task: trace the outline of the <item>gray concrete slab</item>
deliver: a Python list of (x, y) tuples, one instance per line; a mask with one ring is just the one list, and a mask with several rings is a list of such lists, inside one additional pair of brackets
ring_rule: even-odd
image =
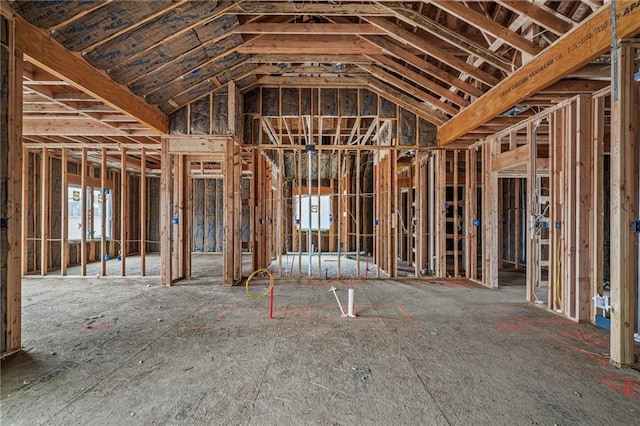
[[(618, 370), (608, 365), (608, 332), (585, 324), (576, 324), (540, 308), (523, 303), (524, 292), (518, 285), (491, 291), (463, 281), (389, 280), (368, 281), (354, 280), (357, 318), (343, 318), (330, 287), (335, 286), (344, 306), (350, 280), (277, 280), (275, 291), (275, 319), (268, 320), (268, 298), (251, 300), (243, 287), (226, 288), (203, 277), (167, 289), (159, 286), (156, 279), (90, 278), (24, 278), (24, 351), (2, 361), (1, 425), (241, 424), (246, 425), (438, 425), (591, 424), (632, 425), (640, 419), (640, 373), (632, 369)], [(256, 279), (250, 289), (255, 293), (263, 292), (269, 281)]]

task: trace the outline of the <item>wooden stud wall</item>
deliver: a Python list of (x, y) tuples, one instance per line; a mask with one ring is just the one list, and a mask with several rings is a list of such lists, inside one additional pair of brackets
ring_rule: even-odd
[(640, 133), (638, 129), (640, 122), (640, 84), (632, 78), (637, 70), (635, 58), (640, 48), (640, 44), (634, 40), (626, 40), (619, 43), (617, 52), (618, 74), (611, 77), (617, 80), (618, 87), (614, 87), (612, 93), (611, 138), (611, 331), (610, 351), (611, 361), (616, 366), (630, 365), (635, 362), (634, 345), (634, 332), (637, 324), (638, 296), (638, 236), (629, 228), (639, 217), (638, 207), (639, 197), (638, 176), (639, 172), (638, 161), (640, 157)]
[[(22, 275), (37, 273), (44, 276), (58, 270), (61, 276), (67, 276), (69, 266), (80, 265), (80, 276), (86, 276), (87, 264), (91, 262), (100, 262), (100, 275), (107, 276), (107, 262), (120, 254), (123, 245), (126, 253), (142, 255), (141, 261), (144, 265), (146, 254), (151, 243), (147, 237), (150, 228), (157, 217), (155, 210), (147, 208), (153, 195), (149, 193), (147, 181), (158, 178), (146, 176), (143, 180), (138, 174), (128, 173), (127, 185), (123, 184), (120, 162), (131, 163), (129, 154), (138, 155), (138, 149), (129, 149), (108, 145), (74, 148), (65, 146), (60, 149), (53, 144), (38, 148), (25, 144), (22, 171), (25, 184), (22, 190), (22, 196), (25, 207), (22, 213), (22, 244), (23, 250)], [(81, 239), (69, 241), (68, 228), (68, 185), (77, 185), (81, 194)], [(107, 235), (106, 203), (95, 200), (97, 196), (111, 197), (112, 203), (111, 213), (112, 219), (111, 227), (112, 237), (96, 239), (87, 236), (91, 230), (95, 230), (97, 235)], [(101, 221), (87, 213), (94, 209), (94, 204), (99, 204)], [(101, 188), (109, 188), (111, 195), (99, 194)], [(127, 199), (140, 199), (140, 203), (129, 203)], [(120, 267), (121, 273), (127, 273), (122, 263)], [(49, 216), (49, 220), (42, 220), (40, 216)], [(47, 210), (47, 214), (43, 214), (43, 205)], [(53, 197), (54, 191), (59, 197)], [(122, 244), (123, 230), (125, 234)], [(141, 209), (145, 215), (143, 219)]]

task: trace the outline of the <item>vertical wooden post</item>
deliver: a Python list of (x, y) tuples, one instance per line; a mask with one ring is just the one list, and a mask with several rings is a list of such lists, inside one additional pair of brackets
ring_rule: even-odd
[(283, 159), (284, 155), (284, 151), (279, 151), (278, 156), (277, 190), (277, 228), (278, 242), (277, 253), (279, 277), (282, 273), (283, 243), (283, 239), (287, 238), (287, 236), (283, 225), (285, 210), (283, 207), (285, 201), (284, 199), (285, 195), (283, 190), (284, 186), (284, 163)]
[(234, 280), (237, 281), (242, 278), (242, 239), (241, 235), (242, 219), (241, 181), (242, 175), (241, 146), (231, 139), (233, 150), (233, 164), (234, 168), (233, 177), (233, 187), (234, 191), (233, 198), (233, 204), (229, 204), (229, 208), (232, 206), (233, 213), (234, 249)]
[[(380, 205), (382, 197), (382, 193), (380, 183), (380, 160), (379, 155), (380, 151), (376, 151), (374, 154), (373, 176), (374, 180), (374, 226), (374, 262), (377, 267), (377, 272), (376, 277), (379, 278), (380, 274), (382, 258), (381, 251), (382, 238), (380, 232)], [(344, 212), (340, 211), (340, 216), (342, 216)]]
[(420, 157), (418, 152), (416, 152), (412, 164), (410, 175), (408, 209), (408, 242), (407, 247), (410, 265), (413, 263), (414, 269), (414, 275), (416, 278), (420, 277), (420, 268), (418, 258), (420, 251), (420, 239), (418, 230), (420, 218), (421, 207), (418, 202), (420, 195), (419, 193), (421, 188), (419, 185), (420, 177)]
[(521, 213), (520, 202), (522, 194), (522, 179), (517, 177), (514, 181), (514, 212), (514, 269), (518, 270), (520, 267), (519, 261), (521, 256), (521, 235), (520, 230), (522, 225), (521, 220)]
[(355, 150), (356, 158), (356, 165), (355, 163), (356, 173), (355, 207), (356, 229), (356, 242), (355, 246), (356, 250), (357, 274), (358, 279), (361, 276), (360, 265), (361, 237), (361, 227), (360, 225), (361, 219), (361, 159), (360, 150)]
[(436, 190), (436, 167), (438, 151), (430, 152), (428, 159), (428, 207), (429, 211), (428, 218), (428, 248), (427, 252), (429, 273), (436, 276), (436, 252), (436, 234), (440, 231), (436, 231), (437, 229), (438, 214), (436, 198), (437, 191)]
[[(504, 245), (505, 235), (503, 223), (503, 215), (505, 214), (504, 207), (504, 194), (505, 180), (503, 179), (497, 178), (496, 182), (495, 191), (498, 201), (497, 208), (495, 212), (498, 217), (497, 224), (497, 232), (495, 242), (497, 249), (497, 255), (498, 269), (499, 271), (504, 269), (504, 262), (505, 258), (504, 253)], [(492, 155), (497, 155), (500, 151), (500, 141), (496, 142), (496, 149)]]
[(31, 154), (29, 150), (23, 147), (22, 158), (22, 192), (21, 203), (22, 207), (21, 212), (21, 223), (22, 245), (22, 252), (21, 267), (22, 275), (26, 275), (28, 272), (28, 259), (30, 242), (28, 238), (30, 229), (29, 224), (30, 218), (28, 206), (32, 203), (29, 199), (29, 177), (30, 179), (29, 168)]
[(177, 224), (174, 222), (173, 230), (174, 234), (173, 245), (174, 243), (173, 256), (174, 267), (173, 274), (173, 280), (183, 279), (183, 265), (184, 251), (183, 240), (184, 236), (182, 231), (183, 229), (183, 192), (184, 188), (183, 173), (183, 154), (173, 156), (174, 169), (173, 206), (174, 204), (173, 214), (173, 218), (177, 220)]
[(182, 156), (182, 178), (183, 182), (181, 202), (182, 204), (182, 210), (181, 227), (183, 238), (182, 244), (183, 248), (182, 273), (182, 277), (186, 279), (191, 278), (191, 268), (192, 240), (193, 232), (191, 231), (192, 221), (192, 214), (191, 214), (193, 203), (192, 181), (190, 178), (190, 170), (191, 164), (187, 161), (186, 156)]
[(169, 287), (172, 283), (172, 187), (172, 168), (171, 155), (169, 151), (169, 138), (162, 138), (161, 147), (161, 174), (160, 181), (161, 201), (160, 205), (161, 221), (160, 240), (161, 262), (161, 284)]
[(187, 217), (185, 209), (186, 188), (185, 169), (185, 159), (183, 154), (176, 156), (178, 160), (177, 169), (178, 180), (177, 191), (177, 211), (178, 217), (177, 236), (177, 259), (178, 265), (176, 269), (178, 278), (182, 279), (186, 276), (185, 271), (187, 252), (187, 242), (188, 238), (186, 234), (185, 222)]
[(575, 256), (576, 298), (575, 302), (576, 308), (576, 320), (581, 321), (590, 321), (593, 316), (591, 286), (591, 282), (593, 270), (593, 264), (591, 252), (590, 238), (592, 213), (592, 183), (591, 176), (592, 168), (593, 140), (591, 136), (591, 98), (587, 95), (579, 95), (576, 104), (576, 132), (575, 136), (576, 146), (576, 182), (575, 186), (576, 196), (574, 201), (575, 207), (575, 213), (576, 239), (575, 243), (576, 251)]
[(466, 163), (466, 168), (465, 185), (466, 189), (465, 200), (465, 263), (465, 273), (467, 278), (477, 279), (477, 228), (474, 223), (474, 219), (476, 219), (477, 205), (476, 197), (477, 189), (477, 153), (476, 149), (467, 150), (465, 159)]
[(343, 201), (342, 161), (342, 150), (336, 150), (337, 186), (337, 196), (336, 200), (337, 204), (336, 215), (337, 239), (337, 249), (338, 253), (337, 264), (337, 277), (341, 278), (341, 253), (342, 249), (341, 242), (344, 238), (341, 231), (342, 229)]
[(226, 146), (226, 151), (224, 169), (224, 192), (225, 204), (223, 258), (224, 258), (223, 275), (223, 281), (224, 285), (229, 286), (233, 285), (234, 281), (234, 250), (235, 246), (234, 239), (234, 186), (234, 141), (228, 138)]
[(567, 115), (564, 150), (565, 155), (564, 160), (564, 209), (564, 221), (563, 225), (565, 248), (563, 252), (563, 263), (567, 266), (564, 269), (566, 293), (563, 299), (565, 307), (565, 314), (571, 318), (577, 318), (576, 306), (577, 288), (578, 286), (576, 272), (576, 166), (576, 136), (577, 107), (575, 103), (571, 103), (566, 109)]
[(499, 218), (500, 214), (498, 210), (498, 181), (497, 174), (493, 172), (491, 163), (494, 151), (498, 145), (498, 140), (491, 140), (483, 145), (483, 182), (484, 186), (483, 191), (483, 211), (482, 215), (483, 237), (483, 284), (494, 289), (498, 287), (498, 271), (499, 257), (498, 242), (497, 238), (499, 234)]
[(258, 163), (260, 159), (260, 154), (258, 149), (254, 149), (250, 152), (252, 157), (251, 164), (250, 199), (249, 203), (250, 209), (250, 237), (251, 263), (251, 270), (254, 271), (258, 269), (257, 244), (257, 231), (259, 226), (258, 219), (258, 200), (257, 194), (259, 194), (259, 190), (257, 186), (259, 178), (258, 175)]
[(8, 16), (1, 15), (1, 24), (9, 37), (7, 45), (0, 46), (0, 79), (3, 83), (0, 89), (0, 159), (0, 181), (4, 187), (0, 197), (0, 216), (6, 221), (0, 229), (0, 292), (0, 305), (1, 319), (0, 354), (6, 354), (19, 350), (21, 346), (21, 274), (22, 260), (21, 212), (24, 207), (22, 203), (22, 172), (21, 168), (23, 151), (22, 146), (22, 53), (15, 49), (15, 26)]
[(100, 254), (101, 258), (100, 260), (101, 266), (101, 275), (106, 277), (107, 273), (106, 257), (107, 253), (106, 228), (106, 195), (105, 191), (107, 178), (107, 150), (103, 146), (101, 153), (101, 186), (100, 191), (101, 202), (100, 206), (101, 210), (101, 250)]
[[(298, 191), (298, 218), (301, 225), (302, 222), (302, 201), (301, 197), (302, 193), (302, 150), (298, 150), (298, 173), (297, 177)], [(302, 254), (303, 250), (302, 239), (302, 231), (300, 226), (298, 229), (298, 279), (302, 274)], [(302, 122), (300, 120), (300, 125)]]
[(121, 275), (126, 276), (126, 262), (129, 221), (128, 198), (128, 190), (127, 157), (127, 151), (125, 147), (121, 147), (121, 186), (120, 193), (121, 197), (120, 210), (121, 222), (120, 220), (121, 232), (120, 238), (121, 260)]
[(41, 267), (41, 275), (44, 276), (47, 274), (48, 266), (49, 252), (48, 248), (50, 233), (49, 219), (50, 181), (50, 160), (48, 148), (43, 148), (42, 153), (41, 178), (41, 232), (41, 251), (40, 255)]
[(81, 172), (81, 229), (82, 233), (81, 240), (81, 276), (86, 276), (87, 270), (87, 242), (88, 222), (87, 205), (88, 207), (87, 192), (88, 165), (87, 156), (87, 147), (82, 147)]
[[(526, 209), (528, 217), (532, 217), (537, 214), (537, 205), (539, 205), (539, 201), (536, 195), (539, 197), (539, 188), (537, 184), (537, 144), (534, 134), (535, 130), (531, 122), (527, 126), (527, 144), (529, 148), (529, 154), (527, 162), (527, 172)], [(540, 278), (538, 271), (540, 262), (539, 255), (539, 238), (532, 235), (538, 231), (533, 227), (539, 224), (532, 224), (527, 226), (526, 247), (527, 258), (526, 279), (526, 300), (532, 303), (535, 299), (535, 290), (537, 282)], [(533, 203), (537, 203), (536, 207)]]
[(435, 182), (436, 188), (435, 205), (434, 212), (436, 216), (436, 276), (441, 277), (447, 277), (448, 273), (447, 269), (446, 254), (446, 210), (445, 206), (446, 198), (446, 164), (447, 150), (438, 150), (436, 153), (435, 169), (436, 177)]
[[(322, 192), (321, 190), (322, 182), (321, 178), (322, 174), (322, 151), (321, 147), (322, 137), (320, 133), (322, 130), (322, 118), (320, 115), (319, 122), (317, 139), (316, 162), (317, 167), (316, 180), (316, 188), (318, 207), (318, 218), (322, 216), (322, 209), (321, 200)], [(321, 257), (322, 249), (322, 233), (320, 226), (321, 221), (318, 219), (317, 239), (317, 245), (316, 245), (318, 256), (317, 255), (318, 267), (318, 277), (322, 277), (322, 261)]]
[(422, 232), (423, 220), (423, 213), (425, 209), (423, 192), (426, 188), (425, 182), (423, 178), (423, 167), (422, 163), (423, 159), (421, 152), (416, 152), (413, 168), (413, 180), (412, 184), (413, 190), (413, 194), (412, 240), (411, 247), (413, 255), (413, 259), (416, 279), (420, 277), (423, 266), (422, 255), (423, 257), (423, 248), (422, 244), (423, 240)]
[(564, 156), (564, 146), (566, 142), (565, 133), (565, 110), (556, 110), (550, 115), (549, 120), (551, 152), (550, 177), (551, 215), (550, 252), (549, 288), (548, 295), (549, 299), (548, 308), (554, 310), (563, 309), (563, 289), (565, 280), (563, 271), (562, 258), (565, 244), (563, 226), (564, 213), (563, 209), (564, 203), (564, 176), (563, 172)]
[(147, 228), (148, 224), (147, 215), (147, 188), (146, 165), (146, 150), (143, 146), (141, 150), (141, 159), (140, 192), (139, 196), (140, 210), (140, 260), (141, 276), (146, 276), (146, 260), (147, 238)]
[(61, 251), (60, 262), (61, 262), (60, 269), (62, 276), (66, 276), (69, 259), (68, 232), (68, 184), (67, 177), (68, 155), (67, 148), (61, 148), (61, 193), (59, 194), (61, 198), (61, 215), (60, 220), (61, 232), (60, 237), (61, 241), (60, 246)]
[(638, 219), (638, 153), (640, 146), (638, 126), (639, 122), (638, 111), (640, 107), (638, 89), (632, 78), (635, 72), (634, 55), (634, 44), (630, 41), (621, 41), (618, 50), (618, 75), (612, 75), (612, 79), (618, 79), (619, 93), (613, 92), (611, 120), (611, 256), (610, 264), (611, 282), (611, 305), (610, 360), (615, 367), (634, 364), (634, 327), (636, 320), (636, 304), (638, 276), (638, 237), (633, 233), (631, 225)]
[(454, 276), (456, 278), (460, 276), (459, 269), (459, 240), (460, 234), (458, 228), (459, 221), (458, 214), (459, 199), (458, 198), (459, 172), (459, 150), (454, 150), (453, 155), (453, 167), (452, 171), (453, 175), (453, 203), (452, 207), (453, 213), (452, 223), (453, 243), (453, 254)]
[(390, 180), (389, 185), (389, 212), (392, 218), (391, 223), (391, 251), (390, 249), (391, 256), (389, 268), (389, 276), (392, 278), (397, 276), (397, 258), (399, 239), (397, 208), (397, 195), (398, 191), (397, 182), (397, 172), (396, 168), (397, 158), (397, 150), (392, 148), (389, 152), (389, 176)]
[[(23, 53), (15, 49), (9, 55), (11, 69), (9, 70), (10, 86), (9, 101), (10, 109), (8, 113), (9, 149), (7, 153), (8, 163), (6, 188), (8, 213), (6, 248), (7, 263), (6, 276), (6, 340), (3, 352), (17, 350), (21, 345), (21, 312), (22, 308), (21, 281), (21, 236), (20, 213), (24, 207), (21, 203), (21, 169), (14, 166), (22, 163), (22, 112), (23, 90), (22, 84), (23, 72)], [(11, 44), (14, 39), (13, 28), (10, 34)], [(4, 123), (0, 123), (1, 128)]]
[[(591, 278), (591, 294), (603, 295), (604, 267), (603, 269), (604, 257), (604, 193), (605, 189), (604, 162), (605, 115), (605, 97), (601, 96), (593, 100), (592, 119), (593, 130), (592, 137), (593, 163), (592, 186), (592, 212), (591, 251), (593, 258), (593, 270)], [(590, 319), (595, 323), (595, 313)]]
[(172, 204), (172, 232), (173, 236), (172, 243), (172, 279), (175, 283), (177, 279), (182, 277), (182, 236), (181, 229), (182, 225), (181, 220), (181, 206), (182, 178), (182, 169), (181, 165), (182, 155), (178, 154), (174, 154), (172, 159), (173, 167), (173, 180), (174, 182), (172, 190), (173, 203)]

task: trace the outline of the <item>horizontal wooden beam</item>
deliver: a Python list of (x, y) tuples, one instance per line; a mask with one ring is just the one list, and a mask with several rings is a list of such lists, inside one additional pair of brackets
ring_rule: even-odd
[(68, 82), (73, 86), (123, 113), (130, 115), (160, 133), (167, 133), (167, 116), (161, 112), (113, 81), (104, 73), (92, 67), (79, 56), (71, 53), (55, 41), (20, 17), (16, 17), (16, 45), (24, 54), (25, 60), (33, 63), (51, 74)]
[(258, 83), (263, 86), (278, 86), (301, 87), (325, 87), (329, 86), (333, 87), (354, 88), (364, 87), (367, 85), (352, 77), (305, 77), (283, 76), (267, 76), (260, 79)]
[(98, 121), (82, 117), (73, 117), (63, 116), (59, 118), (47, 116), (23, 116), (23, 135), (62, 136), (157, 136), (156, 131), (148, 128), (143, 129), (123, 128), (104, 124)]
[[(443, 50), (412, 32), (408, 31), (392, 22), (384, 18), (374, 17), (368, 17), (367, 19), (370, 23), (383, 29), (387, 32), (389, 36), (426, 54), (440, 61), (461, 72), (464, 72), (475, 79), (481, 81), (487, 85), (492, 86), (498, 83), (499, 79), (486, 72)], [(371, 37), (380, 37), (378, 36), (368, 36)]]
[[(465, 134), (540, 91), (609, 50), (611, 43), (611, 18), (609, 4), (600, 9), (528, 63), (506, 78), (471, 105), (440, 127), (438, 145), (446, 146)], [(617, 34), (619, 38), (631, 37), (640, 32), (640, 1), (617, 1)]]
[(323, 15), (328, 16), (332, 15), (371, 16), (388, 16), (392, 14), (389, 10), (369, 3), (349, 3), (335, 2), (332, 4), (325, 2), (312, 3), (307, 1), (296, 2), (290, 1), (276, 1), (272, 2), (262, 1), (253, 1), (242, 4), (238, 4), (233, 8), (229, 9), (225, 14), (242, 15)]
[(199, 153), (222, 154), (226, 153), (227, 142), (232, 138), (224, 136), (175, 136), (166, 136), (168, 152), (172, 154), (188, 154)]
[(231, 30), (232, 33), (247, 34), (300, 34), (298, 35), (312, 34), (324, 36), (331, 35), (347, 35), (384, 34), (384, 31), (370, 24), (337, 24), (315, 23), (298, 23), (294, 24), (288, 23), (264, 23), (254, 22), (241, 25)]
[(381, 36), (371, 36), (366, 39), (374, 43), (379, 46), (389, 55), (395, 57), (420, 70), (424, 73), (428, 74), (439, 80), (448, 84), (474, 97), (480, 97), (484, 92), (480, 89), (467, 82), (462, 80), (447, 72), (432, 63), (425, 60), (411, 53), (397, 44), (386, 38)]
[(420, 28), (463, 51), (482, 59), (493, 66), (507, 73), (513, 72), (513, 66), (511, 62), (498, 54), (480, 45), (473, 42), (463, 35), (442, 25), (439, 23), (424, 16), (411, 8), (394, 6), (392, 9), (398, 18), (413, 26)]
[(526, 165), (528, 161), (530, 150), (529, 145), (524, 145), (509, 151), (505, 152), (491, 157), (491, 171), (512, 170), (519, 170), (521, 169), (526, 170)]
[(298, 55), (288, 54), (271, 54), (264, 52), (264, 53), (251, 56), (244, 62), (249, 63), (271, 64), (286, 63), (317, 63), (324, 64), (347, 63), (353, 64), (358, 63), (371, 63), (373, 60), (361, 55), (332, 55), (326, 54), (318, 55), (302, 54)]
[(533, 55), (539, 54), (542, 48), (519, 34), (506, 27), (505, 27), (486, 16), (468, 7), (461, 2), (446, 0), (430, 0), (430, 2), (450, 14), (461, 20), (466, 22), (482, 31), (487, 33), (501, 40), (507, 44), (523, 52)]
[(306, 75), (331, 74), (347, 75), (358, 74), (364, 74), (366, 72), (359, 68), (353, 67), (345, 68), (335, 67), (331, 65), (320, 65), (316, 66), (308, 65), (297, 65), (289, 66), (271, 65), (263, 64), (252, 70), (252, 73), (258, 75), (263, 74), (278, 75), (287, 74), (285, 75), (300, 74)]
[(561, 80), (547, 87), (539, 93), (544, 94), (562, 94), (566, 95), (568, 94), (572, 96), (577, 94), (588, 93), (593, 93), (603, 89), (609, 86), (610, 82), (606, 81), (592, 80)]
[(571, 30), (572, 26), (569, 22), (564, 21), (558, 17), (536, 5), (527, 1), (517, 0), (496, 0), (497, 3), (519, 14), (523, 14), (525, 15), (534, 22), (546, 29), (557, 35), (562, 35)]
[(322, 37), (306, 34), (293, 37), (285, 35), (264, 35), (244, 44), (236, 50), (241, 53), (252, 54), (320, 54), (341, 55), (364, 54), (382, 54), (382, 50), (378, 47), (356, 36), (339, 36), (327, 35)]

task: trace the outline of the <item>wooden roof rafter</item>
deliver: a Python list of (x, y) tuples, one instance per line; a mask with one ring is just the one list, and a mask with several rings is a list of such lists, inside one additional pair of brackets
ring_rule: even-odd
[[(129, 127), (133, 134), (141, 132), (138, 125), (111, 110), (133, 113), (133, 102), (122, 101), (143, 98), (142, 121), (149, 125), (152, 120), (150, 108), (162, 116), (233, 81), (244, 92), (255, 86), (298, 83), (302, 85), (366, 87), (393, 100), (432, 122), (445, 124), (472, 107), (471, 103), (483, 97), (539, 54), (555, 44), (570, 30), (604, 4), (599, 0), (567, 1), (531, 0), (519, 2), (509, 0), (452, 2), (443, 0), (412, 0), (401, 2), (386, 0), (347, 0), (340, 2), (318, 2), (279, 0), (253, 2), (241, 0), (210, 2), (150, 2), (129, 7), (127, 3), (114, 0), (71, 8), (60, 7), (63, 2), (49, 2), (42, 7), (61, 12), (45, 14), (28, 3), (13, 0), (10, 5), (49, 33), (38, 30), (28, 44), (55, 43), (53, 39), (60, 40), (67, 48), (64, 67), (74, 68), (81, 53), (86, 61), (80, 67), (86, 75), (94, 74), (86, 63), (109, 73), (99, 72), (101, 84), (110, 78), (105, 87), (124, 96), (106, 96), (110, 110), (98, 105), (83, 104), (87, 99), (64, 94), (57, 99), (111, 125), (116, 130)], [(88, 83), (72, 73), (72, 85), (95, 97), (96, 84)], [(28, 103), (31, 114), (54, 114), (56, 109), (45, 103)], [(47, 59), (53, 72), (58, 63), (31, 46), (34, 63)], [(553, 96), (564, 97), (564, 91), (537, 94), (532, 100), (542, 105)], [(59, 74), (55, 79), (26, 83), (33, 88), (68, 79)], [(107, 19), (114, 24), (105, 28), (87, 29), (82, 24), (93, 24)], [(581, 78), (606, 80), (607, 76), (584, 72)], [(590, 90), (593, 85), (577, 86), (579, 90)], [(38, 102), (29, 92), (25, 100)], [(134, 42), (140, 45), (127, 52)]]

